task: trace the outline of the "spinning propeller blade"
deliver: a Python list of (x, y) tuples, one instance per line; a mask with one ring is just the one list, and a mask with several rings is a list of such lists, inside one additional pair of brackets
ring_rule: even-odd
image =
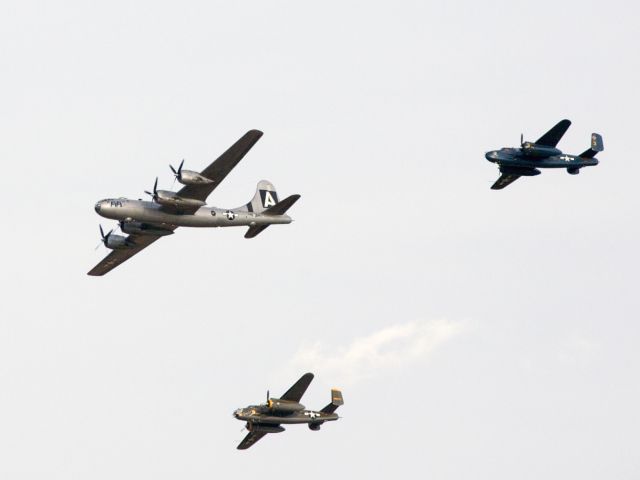
[[(112, 234), (113, 230), (112, 228), (106, 235), (100, 223), (99, 227), (101, 238), (101, 243), (103, 243), (106, 248), (109, 237)], [(99, 243), (94, 250), (98, 250), (97, 249), (100, 245), (100, 243)]]
[(182, 169), (185, 160), (183, 158), (177, 170), (171, 165), (169, 165), (171, 170), (174, 174), (174, 177), (179, 180), (181, 179)]
[(153, 201), (156, 201), (157, 199), (157, 191), (158, 177), (156, 177), (156, 178), (153, 189), (153, 193), (145, 190), (144, 193), (145, 193), (151, 196)]

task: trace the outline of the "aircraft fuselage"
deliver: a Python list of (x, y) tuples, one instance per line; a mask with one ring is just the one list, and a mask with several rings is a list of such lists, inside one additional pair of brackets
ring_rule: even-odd
[(548, 149), (555, 150), (553, 155), (546, 156), (540, 155), (527, 154), (525, 149), (511, 148), (503, 148), (503, 149), (491, 151), (486, 153), (485, 158), (491, 162), (505, 167), (536, 168), (555, 168), (576, 169), (588, 166), (594, 166), (598, 164), (597, 158), (585, 158), (577, 156), (565, 154), (556, 149)]
[(254, 406), (236, 410), (234, 413), (235, 418), (251, 423), (262, 424), (309, 424), (336, 420), (340, 417), (335, 413), (327, 413), (319, 411), (305, 410), (284, 415), (277, 415), (268, 412), (264, 413), (262, 411), (266, 406)]
[(133, 200), (122, 198), (115, 199), (107, 199), (97, 202), (95, 209), (100, 216), (115, 220), (128, 222), (133, 221), (157, 226), (176, 227), (220, 227), (283, 224), (291, 223), (291, 218), (286, 215), (268, 215), (247, 211), (246, 206), (235, 209), (224, 209), (213, 207), (200, 207), (193, 213), (176, 213), (157, 203), (139, 200)]

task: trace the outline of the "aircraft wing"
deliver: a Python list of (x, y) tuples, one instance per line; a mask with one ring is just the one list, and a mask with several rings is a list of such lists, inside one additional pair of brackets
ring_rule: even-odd
[(314, 377), (313, 373), (306, 373), (284, 394), (279, 399), (284, 400), (296, 402), (300, 402), (301, 399)]
[(571, 122), (565, 118), (559, 122), (539, 139), (535, 143), (536, 145), (540, 145), (552, 147), (556, 147), (559, 142), (570, 126)]
[(88, 275), (93, 276), (100, 276), (104, 275), (138, 253), (161, 237), (152, 235), (142, 235), (132, 234), (127, 237), (133, 244), (131, 248), (113, 250), (99, 263), (94, 268), (88, 272)]
[(249, 448), (262, 438), (268, 433), (264, 432), (249, 432), (237, 447), (237, 449), (243, 450)]
[(183, 187), (177, 194), (182, 197), (205, 201), (210, 194), (242, 159), (260, 138), (264, 133), (257, 130), (250, 130), (204, 170), (200, 174), (213, 181), (213, 183), (200, 185), (188, 185)]
[(502, 173), (495, 183), (492, 185), (491, 189), (497, 190), (505, 188), (519, 178), (520, 178), (520, 175), (509, 173)]

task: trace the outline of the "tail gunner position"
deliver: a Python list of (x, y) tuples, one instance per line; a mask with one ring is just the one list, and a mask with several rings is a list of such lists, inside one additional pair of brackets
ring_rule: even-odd
[(313, 373), (306, 373), (286, 392), (279, 398), (271, 398), (267, 391), (267, 403), (260, 405), (255, 405), (238, 409), (234, 413), (234, 417), (246, 422), (246, 427), (249, 432), (239, 445), (237, 449), (247, 449), (254, 444), (268, 433), (279, 433), (285, 430), (280, 424), (307, 424), (312, 431), (318, 431), (324, 422), (337, 420), (339, 417), (335, 412), (339, 406), (343, 405), (342, 393), (336, 389), (331, 389), (331, 402), (319, 411), (307, 410), (305, 406), (299, 403), (301, 399), (314, 377)]
[(594, 166), (599, 163), (595, 156), (604, 149), (602, 138), (599, 134), (593, 133), (591, 137), (591, 147), (578, 156), (565, 154), (560, 150), (556, 146), (571, 125), (571, 121), (564, 119), (557, 124), (534, 143), (530, 142), (524, 142), (521, 135), (521, 148), (504, 148), (486, 153), (485, 158), (491, 162), (496, 163), (499, 167), (501, 175), (491, 188), (496, 190), (503, 189), (521, 176), (534, 176), (541, 173), (539, 168), (565, 168), (569, 174), (574, 175), (579, 174), (581, 168), (588, 166)]
[(206, 206), (205, 200), (262, 136), (262, 132), (253, 129), (247, 133), (201, 173), (183, 169), (184, 160), (178, 168), (170, 167), (177, 181), (185, 186), (178, 192), (157, 189), (157, 177), (152, 191), (146, 193), (151, 196), (151, 201), (117, 198), (101, 200), (94, 207), (100, 216), (118, 221), (123, 235), (115, 235), (112, 230), (105, 234), (100, 226), (102, 241), (106, 247), (113, 251), (87, 274), (95, 276), (104, 275), (161, 237), (173, 234), (177, 227), (219, 227), (242, 226), (248, 227), (245, 238), (254, 238), (271, 224), (289, 224), (293, 220), (285, 213), (301, 196), (293, 194), (280, 202), (274, 186), (268, 181), (259, 181), (255, 195), (249, 203), (235, 209), (224, 209)]

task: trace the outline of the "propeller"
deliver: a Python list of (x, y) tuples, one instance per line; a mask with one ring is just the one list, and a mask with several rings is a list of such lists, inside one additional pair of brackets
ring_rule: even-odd
[(154, 192), (150, 192), (145, 190), (145, 193), (151, 196), (153, 201), (156, 202), (158, 197), (157, 194), (157, 188), (158, 178), (157, 176), (154, 184), (153, 191)]
[(520, 141), (521, 147), (525, 146), (524, 145), (523, 135), (521, 132)]
[(271, 408), (273, 404), (273, 403), (270, 398), (270, 393), (268, 389), (267, 392), (267, 404), (268, 408)]
[[(103, 243), (106, 248), (108, 240), (113, 231), (113, 229), (111, 229), (105, 236), (105, 234), (101, 225), (99, 225), (99, 228), (101, 236), (101, 243)], [(98, 250), (97, 249), (100, 245), (100, 243), (99, 243), (94, 250)]]
[(174, 175), (177, 180), (181, 180), (182, 170), (183, 165), (185, 160), (183, 158), (177, 170), (171, 165), (169, 165), (171, 170), (174, 174)]

